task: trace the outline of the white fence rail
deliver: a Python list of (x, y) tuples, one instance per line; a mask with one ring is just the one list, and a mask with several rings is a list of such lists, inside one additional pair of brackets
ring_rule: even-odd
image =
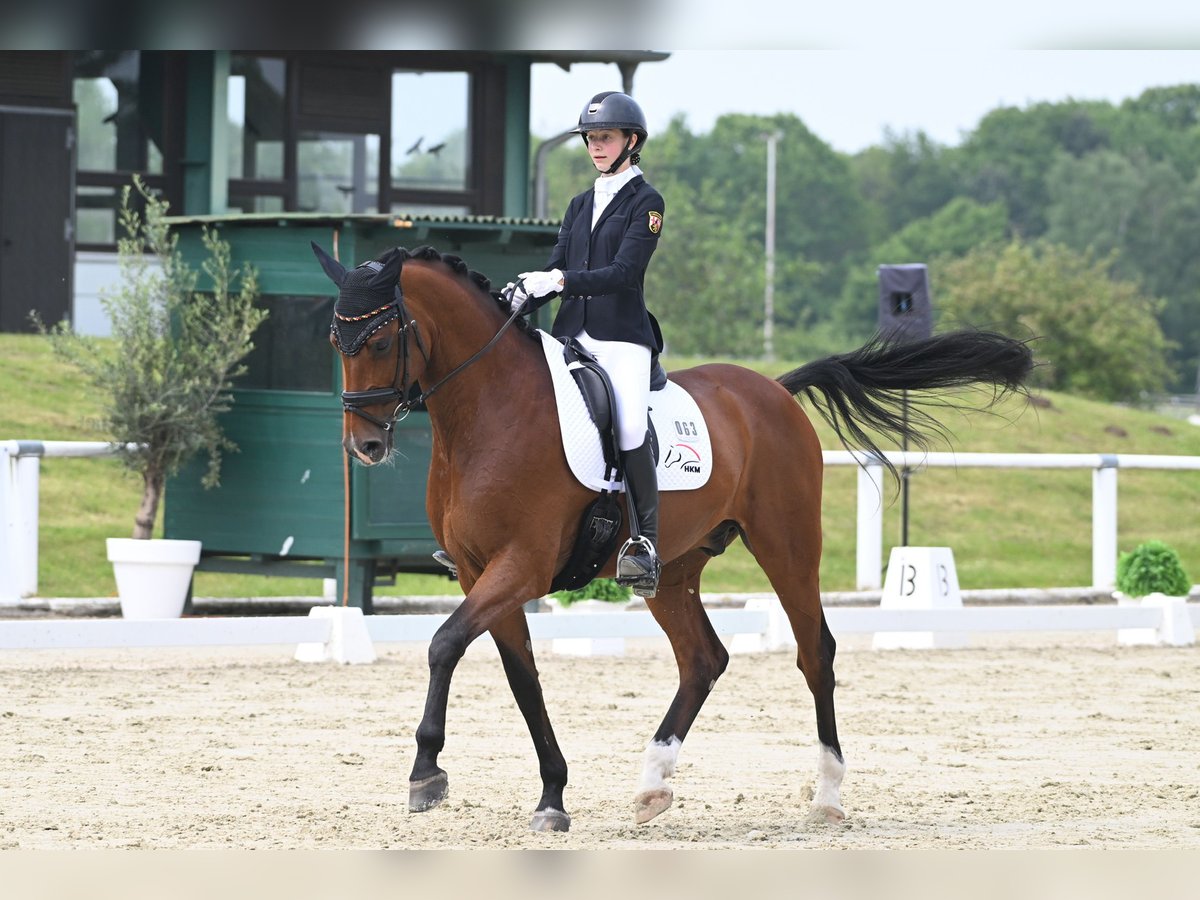
[[(1114, 588), (1117, 556), (1118, 469), (1200, 471), (1200, 457), (1117, 454), (1041, 454), (889, 452), (883, 455), (895, 466), (916, 469), (941, 467), (959, 468), (1091, 469), (1093, 473), (1092, 512), (1092, 586), (1099, 589)], [(0, 441), (0, 601), (36, 595), (38, 571), (38, 485), (41, 457), (107, 456), (115, 452), (111, 444), (93, 442), (18, 441)], [(856, 581), (859, 590), (876, 590), (882, 586), (883, 522), (886, 493), (883, 463), (874, 455), (844, 451), (824, 451), (826, 466), (859, 465), (857, 498)]]
[(118, 451), (115, 445), (103, 442), (40, 441), (9, 440), (0, 442), (0, 600), (16, 599), (37, 594), (40, 460), (45, 457), (99, 457), (115, 455)]
[[(81, 649), (147, 647), (196, 647), (294, 644), (319, 649), (297, 657), (311, 661), (331, 659), (343, 662), (367, 662), (374, 659), (373, 643), (427, 642), (448, 616), (423, 614), (363, 617), (358, 609), (322, 607), (307, 617), (289, 616), (155, 620), (0, 620), (0, 650)], [(834, 635), (920, 631), (966, 633), (1117, 631), (1136, 629), (1149, 632), (1147, 640), (1155, 643), (1154, 634), (1163, 634), (1167, 609), (1145, 606), (1080, 605), (971, 607), (935, 610), (892, 610), (877, 608), (826, 608), (826, 618)], [(612, 613), (535, 613), (528, 616), (531, 637), (536, 640), (663, 637), (663, 632), (647, 610)], [(707, 612), (718, 635), (733, 637), (733, 651), (778, 650), (796, 646), (779, 602), (772, 598), (745, 609), (712, 609)], [(1200, 628), (1200, 604), (1190, 602), (1185, 609), (1193, 629)]]
[[(1093, 470), (1092, 511), (1092, 587), (1110, 590), (1115, 587), (1117, 554), (1118, 470), (1123, 468), (1183, 471), (1200, 471), (1200, 457), (1122, 454), (1043, 454), (916, 452), (888, 452), (883, 455), (897, 468), (906, 467), (912, 470), (940, 467), (957, 468), (1088, 469)], [(861, 591), (881, 588), (881, 564), (883, 545), (884, 467), (874, 455), (856, 452), (824, 451), (825, 465), (859, 465), (857, 501), (856, 582)]]

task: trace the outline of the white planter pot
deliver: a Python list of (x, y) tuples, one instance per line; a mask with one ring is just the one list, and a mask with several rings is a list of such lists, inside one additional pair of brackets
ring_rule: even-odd
[[(625, 639), (621, 637), (602, 637), (598, 638), (583, 637), (579, 638), (553, 638), (552, 643), (552, 652), (564, 655), (583, 656), (624, 655)], [(555, 598), (551, 597), (549, 601), (551, 612), (555, 615), (586, 614), (606, 614), (621, 613), (629, 606), (629, 602), (617, 603), (595, 600), (577, 601), (563, 607)]]
[(1159, 628), (1132, 628), (1118, 629), (1118, 643), (1127, 646), (1162, 645), (1177, 646), (1192, 646), (1195, 642), (1195, 631), (1190, 619), (1186, 596), (1180, 597), (1154, 593), (1138, 598), (1130, 597), (1117, 590), (1113, 595), (1119, 606), (1132, 606), (1155, 607), (1162, 611), (1162, 622)]
[(123, 617), (129, 619), (178, 618), (182, 613), (193, 571), (199, 559), (202, 542), (187, 540), (108, 538), (107, 543), (108, 559), (112, 562)]

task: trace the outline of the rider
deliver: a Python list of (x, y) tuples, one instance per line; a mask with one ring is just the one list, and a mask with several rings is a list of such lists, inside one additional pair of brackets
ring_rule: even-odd
[(662, 568), (658, 555), (658, 488), (653, 450), (647, 429), (652, 353), (662, 352), (663, 342), (657, 321), (647, 310), (644, 295), (644, 273), (658, 242), (663, 222), (663, 196), (646, 181), (638, 165), (648, 134), (644, 112), (629, 95), (612, 91), (596, 94), (583, 108), (574, 133), (580, 134), (598, 174), (594, 187), (574, 197), (566, 209), (556, 246), (544, 271), (522, 273), (511, 295), (514, 310), (531, 300), (530, 310), (562, 293), (562, 304), (552, 326), (553, 336), (574, 338), (595, 357), (611, 379), (615, 395), (619, 447), (627, 495), (640, 537), (623, 546), (617, 565), (617, 582), (632, 585), (640, 596), (654, 597)]

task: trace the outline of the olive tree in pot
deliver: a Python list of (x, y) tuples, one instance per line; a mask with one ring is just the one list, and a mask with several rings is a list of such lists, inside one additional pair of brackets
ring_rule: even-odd
[(124, 188), (120, 212), (121, 238), (118, 243), (119, 281), (101, 294), (101, 304), (111, 323), (111, 340), (77, 336), (64, 321), (49, 332), (57, 354), (83, 371), (103, 404), (99, 425), (111, 438), (126, 466), (141, 478), (143, 488), (131, 538), (109, 538), (108, 545), (124, 616), (131, 619), (180, 616), (200, 549), (199, 541), (151, 539), (166, 481), (196, 452), (207, 453), (209, 464), (204, 480), (206, 488), (218, 484), (222, 453), (236, 449), (222, 431), (217, 417), (231, 407), (230, 383), (245, 370), (242, 361), (253, 347), (252, 335), (267, 313), (253, 305), (258, 293), (256, 274), (248, 265), (234, 271), (229, 245), (209, 228), (202, 233), (206, 256), (201, 266), (211, 289), (198, 292), (199, 273), (185, 262), (166, 220), (168, 206), (135, 177), (133, 186)]

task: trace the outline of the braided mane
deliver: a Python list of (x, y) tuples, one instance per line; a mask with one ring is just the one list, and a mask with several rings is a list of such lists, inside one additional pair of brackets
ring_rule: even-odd
[[(401, 247), (395, 248), (400, 251), (402, 260), (413, 259), (426, 262), (439, 262), (449, 267), (454, 274), (471, 282), (476, 289), (490, 296), (506, 317), (510, 314), (508, 303), (499, 292), (493, 290), (490, 279), (482, 273), (470, 269), (462, 258), (456, 255), (442, 253), (432, 246), (424, 245), (411, 250)], [(535, 329), (523, 315), (514, 322), (514, 326), (532, 338)], [(382, 261), (383, 256), (377, 258)]]

